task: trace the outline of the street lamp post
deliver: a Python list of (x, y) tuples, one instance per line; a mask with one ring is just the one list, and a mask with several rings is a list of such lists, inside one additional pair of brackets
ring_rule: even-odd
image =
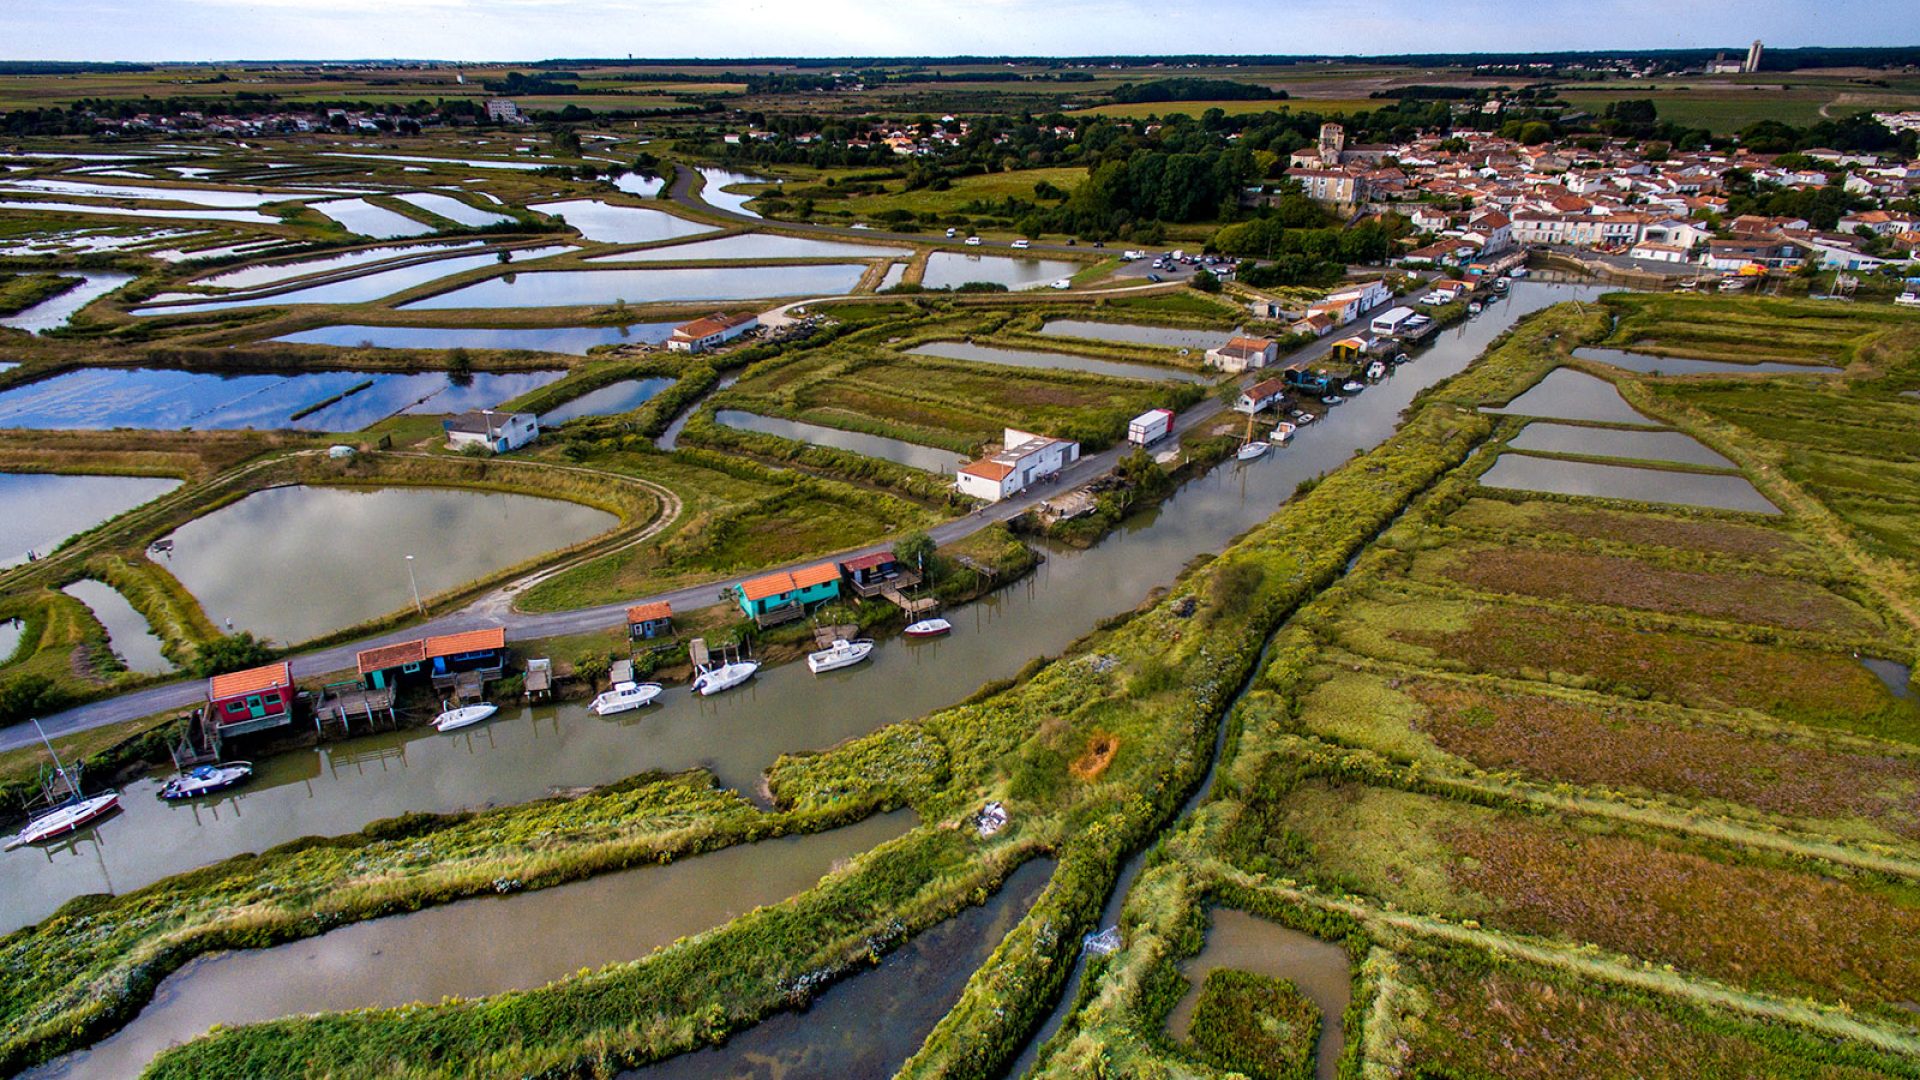
[(407, 553), (405, 560), (411, 589), (415, 605), (418, 613), (424, 616), (424, 607), (421, 600), (414, 571), (414, 564), (415, 556)]

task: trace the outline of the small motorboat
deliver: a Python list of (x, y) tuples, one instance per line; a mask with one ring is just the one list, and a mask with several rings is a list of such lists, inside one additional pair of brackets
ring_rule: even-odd
[(615, 684), (609, 690), (596, 695), (589, 709), (596, 715), (604, 716), (640, 708), (652, 703), (664, 690), (659, 683), (638, 683), (631, 681), (622, 681)]
[(806, 659), (807, 665), (812, 673), (817, 674), (852, 666), (868, 658), (875, 646), (873, 641), (866, 639), (851, 640), (836, 639), (828, 648), (809, 654)]
[(691, 684), (693, 690), (703, 696), (710, 696), (735, 687), (751, 679), (759, 669), (760, 662), (742, 659), (702, 669)]
[(1408, 353), (1402, 352), (1394, 355), (1391, 359), (1392, 366), (1400, 366), (1410, 362), (1412, 358)]
[(1268, 453), (1271, 448), (1271, 444), (1263, 440), (1254, 440), (1246, 443), (1237, 451), (1236, 456), (1237, 460), (1244, 463), (1258, 459)]
[(1479, 301), (1475, 301), (1468, 304), (1468, 312), (1470, 316), (1477, 315), (1483, 311), (1483, 306)]
[(1283, 421), (1276, 424), (1270, 436), (1272, 441), (1284, 443), (1290, 440), (1296, 431), (1296, 425)]
[(1355, 380), (1348, 380), (1342, 384), (1340, 388), (1341, 392), (1348, 395), (1357, 395), (1366, 389), (1365, 383)]
[(1505, 293), (1509, 287), (1508, 281), (1502, 277), (1494, 281), (1492, 286), (1496, 292)]
[(239, 785), (251, 777), (254, 770), (250, 762), (235, 761), (222, 763), (199, 765), (184, 771), (167, 781), (158, 794), (159, 798), (170, 801), (184, 800), (219, 792)]
[(54, 839), (76, 831), (95, 821), (116, 811), (119, 807), (119, 793), (114, 790), (88, 797), (77, 797), (31, 819), (23, 829), (4, 845), (6, 850)]
[(1298, 426), (1303, 426), (1313, 423), (1317, 418), (1314, 413), (1304, 410), (1295, 410), (1292, 414), (1293, 422)]
[(1365, 371), (1365, 377), (1370, 380), (1378, 380), (1385, 377), (1388, 367), (1384, 361), (1376, 359), (1369, 363)]
[(497, 712), (497, 706), (491, 703), (482, 702), (472, 705), (446, 710), (439, 714), (432, 724), (439, 732), (448, 732), (477, 724), (489, 718)]
[(1338, 394), (1334, 393), (1328, 393), (1320, 398), (1321, 403), (1328, 406), (1335, 406), (1344, 403), (1345, 399)]
[(914, 622), (906, 626), (903, 632), (907, 638), (932, 638), (944, 636), (951, 632), (952, 624), (946, 619), (937, 617)]
[(1516, 266), (1507, 273), (1509, 277), (1515, 279), (1519, 279), (1527, 277), (1529, 273), (1528, 268), (1524, 266)]

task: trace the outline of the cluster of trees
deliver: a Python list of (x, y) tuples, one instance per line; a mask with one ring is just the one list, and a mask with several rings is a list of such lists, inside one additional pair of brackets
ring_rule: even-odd
[(1739, 216), (1744, 214), (1804, 218), (1817, 230), (1834, 230), (1842, 216), (1868, 205), (1865, 200), (1846, 192), (1839, 184), (1831, 184), (1816, 188), (1791, 188), (1759, 183), (1746, 170), (1732, 169), (1723, 176), (1723, 190), (1728, 200), (1728, 216)]
[(560, 71), (545, 72), (529, 75), (516, 71), (511, 71), (502, 79), (489, 79), (482, 82), (483, 87), (490, 92), (510, 95), (575, 94), (583, 92), (576, 82), (561, 81), (580, 78), (576, 73)]
[(1403, 219), (1364, 222), (1350, 229), (1323, 225), (1312, 227), (1289, 226), (1276, 216), (1260, 218), (1222, 227), (1209, 242), (1209, 249), (1245, 258), (1265, 260), (1263, 264), (1243, 267), (1239, 277), (1255, 287), (1307, 284), (1327, 284), (1340, 279), (1349, 264), (1385, 262), (1392, 250), (1393, 240), (1410, 228)]
[(1139, 83), (1123, 83), (1111, 92), (1112, 100), (1119, 103), (1232, 100), (1284, 100), (1288, 95), (1284, 92), (1257, 84), (1228, 80), (1197, 78), (1171, 78)]

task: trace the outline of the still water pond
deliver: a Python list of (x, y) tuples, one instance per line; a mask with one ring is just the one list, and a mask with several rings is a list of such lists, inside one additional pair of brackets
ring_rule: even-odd
[(936, 342), (909, 350), (911, 354), (1028, 368), (1076, 371), (1113, 377), (1157, 381), (1204, 382), (1205, 376), (1168, 367), (1101, 360), (1072, 354), (983, 346), (965, 342)]
[(780, 1012), (729, 1038), (723, 1046), (705, 1049), (622, 1075), (640, 1080), (700, 1080), (718, 1076), (776, 1080), (804, 1077), (879, 1078), (892, 1076), (921, 1046), (937, 1024), (958, 1001), (969, 978), (1024, 916), (1045, 886), (1055, 865), (1049, 860), (1033, 860), (1013, 872), (989, 900), (919, 934), (880, 962), (877, 968), (844, 978), (814, 1000), (804, 1013)]
[(537, 307), (715, 301), (778, 297), (843, 295), (852, 291), (866, 270), (865, 264), (814, 264), (810, 265), (609, 270), (564, 270), (517, 274), (490, 279), (401, 306), (406, 310), (513, 307)]
[(453, 221), (460, 225), (472, 227), (483, 227), (512, 221), (507, 215), (482, 210), (463, 201), (444, 194), (413, 192), (400, 194), (394, 197), (402, 201), (440, 217)]
[(1831, 366), (1768, 361), (1748, 363), (1664, 356), (1612, 349), (1584, 347), (1573, 350), (1573, 355), (1579, 358), (1597, 361), (1640, 373), (1667, 375), (1722, 374), (1735, 375), (1774, 374), (1822, 374), (1838, 372), (1843, 369)]
[(1551, 371), (1541, 381), (1504, 407), (1483, 409), (1486, 413), (1651, 426), (1664, 426), (1633, 409), (1610, 382), (1575, 369), (1562, 367)]
[(779, 838), (508, 897), (484, 897), (340, 928), (320, 936), (267, 949), (213, 954), (193, 961), (161, 982), (151, 1003), (123, 1030), (94, 1047), (25, 1074), (29, 1078), (136, 1076), (158, 1051), (200, 1035), (217, 1023), (231, 1026), (305, 1013), (436, 1002), (447, 996), (476, 997), (540, 986), (583, 969), (639, 959), (658, 947), (722, 924), (757, 906), (777, 903), (809, 888), (837, 864), (902, 834), (914, 825), (912, 813), (903, 810), (825, 833)]
[(26, 563), (29, 549), (44, 556), (70, 536), (97, 525), (180, 486), (179, 479), (166, 478), (8, 473), (0, 473), (0, 568)]
[(960, 456), (951, 451), (871, 434), (843, 430), (822, 425), (731, 409), (721, 409), (716, 414), (715, 420), (723, 425), (743, 430), (760, 432), (810, 444), (846, 450), (940, 474), (951, 472), (961, 463)]
[(61, 590), (87, 606), (108, 632), (110, 646), (132, 672), (156, 674), (172, 671), (175, 665), (163, 655), (161, 642), (147, 622), (119, 591), (98, 580), (82, 579)]
[(83, 214), (121, 216), (173, 220), (205, 220), (274, 225), (281, 224), (279, 217), (250, 210), (196, 209), (161, 209), (53, 201), (23, 200), (0, 200), (0, 210), (11, 210), (65, 214)]
[(1048, 321), (1039, 332), (1046, 335), (1078, 337), (1083, 339), (1195, 349), (1210, 349), (1223, 344), (1235, 336), (1235, 332), (1200, 330), (1143, 325), (1067, 319)]
[(352, 198), (315, 203), (311, 207), (356, 234), (381, 239), (417, 236), (435, 232), (434, 226), (358, 198)]
[(1683, 432), (1636, 429), (1598, 428), (1536, 421), (1529, 424), (1508, 444), (1516, 449), (1549, 453), (1673, 462), (1733, 469), (1734, 463)]
[(1780, 513), (1744, 476), (1703, 474), (1531, 457), (1518, 454), (1502, 454), (1479, 482), (1489, 487), (1650, 502), (1772, 514)]
[(623, 326), (530, 328), (438, 327), (342, 325), (322, 327), (271, 339), (280, 342), (355, 347), (447, 349), (453, 348), (523, 350), (583, 356), (596, 346), (620, 344), (661, 344), (670, 336), (676, 323), (662, 322)]
[(0, 325), (37, 334), (66, 325), (79, 310), (100, 297), (112, 292), (133, 279), (133, 275), (115, 272), (88, 272), (76, 275), (84, 279), (81, 283), (7, 317), (0, 318)]
[(302, 277), (352, 269), (394, 259), (441, 254), (479, 246), (480, 240), (454, 244), (439, 244), (388, 245), (323, 257), (284, 263), (265, 264), (224, 271), (192, 282), (196, 285), (229, 289), (254, 288)]
[(878, 247), (854, 243), (827, 241), (760, 233), (745, 233), (732, 236), (593, 258), (586, 261), (597, 263), (838, 258), (901, 258), (912, 254), (911, 249)]
[[(287, 429), (318, 431), (354, 431), (399, 412), (448, 413), (492, 406), (563, 377), (565, 371), (481, 372), (457, 377), (443, 371), (403, 374), (388, 372), (316, 371), (297, 374), (233, 374), (134, 368), (83, 368), (0, 393), (0, 428), (105, 430), (119, 427), (156, 430)], [(341, 393), (347, 397), (295, 419), (293, 415)]]
[(539, 419), (542, 426), (556, 425), (575, 418), (628, 412), (642, 405), (674, 382), (671, 378), (655, 377), (651, 378), (623, 380), (595, 389), (570, 400), (541, 415)]
[[(188, 306), (148, 307), (134, 310), (136, 316), (212, 311), (241, 308), (330, 303), (347, 304), (373, 301), (459, 273), (500, 264), (499, 253), (464, 255), (376, 271), (336, 281), (269, 295), (196, 304)], [(511, 251), (509, 261), (517, 263), (574, 250), (566, 244)]]
[(1044, 286), (1063, 278), (1069, 278), (1083, 266), (1073, 261), (975, 255), (941, 251), (929, 255), (921, 284), (928, 289), (949, 288), (972, 282), (996, 283), (1016, 291)]
[[(171, 806), (154, 798), (157, 778), (129, 783), (122, 814), (61, 844), (0, 855), (0, 933), (39, 920), (75, 894), (135, 889), (174, 873), (307, 835), (344, 833), (408, 811), (445, 811), (538, 798), (552, 787), (606, 783), (649, 770), (710, 769), (721, 786), (756, 792), (766, 768), (782, 753), (821, 748), (951, 705), (990, 680), (1012, 677), (1034, 656), (1059, 653), (1100, 620), (1134, 607), (1150, 590), (1170, 580), (1197, 554), (1216, 552), (1287, 499), (1300, 481), (1333, 470), (1388, 435), (1416, 392), (1462, 370), (1512, 318), (1562, 300), (1592, 299), (1598, 288), (1526, 282), (1516, 286), (1500, 317), (1474, 320), (1443, 331), (1420, 360), (1296, 435), (1287, 450), (1250, 469), (1223, 467), (1186, 482), (1163, 507), (1130, 519), (1091, 549), (1046, 548), (1046, 561), (1021, 581), (947, 614), (956, 626), (951, 637), (924, 643), (884, 637), (865, 666), (815, 678), (799, 663), (770, 668), (736, 691), (709, 700), (672, 686), (654, 708), (613, 718), (594, 717), (581, 701), (529, 707), (510, 704), (457, 750), (427, 728), (370, 734), (266, 760), (254, 781), (214, 808)], [(400, 548), (389, 545), (383, 554), (389, 609), (408, 602)], [(551, 632), (535, 619), (525, 630), (529, 637)], [(296, 657), (297, 676), (321, 675)]]
[(258, 492), (183, 526), (172, 535), (173, 552), (160, 560), (199, 600), (211, 619), (285, 643), (299, 642), (408, 607), (412, 599), (405, 554), (417, 554), (413, 568), (421, 597), (428, 596), (604, 532), (618, 524), (615, 515), (570, 502), (503, 493), (431, 488), (358, 489), (294, 486)]
[(609, 203), (599, 200), (580, 199), (528, 205), (530, 209), (541, 213), (560, 216), (586, 239), (606, 243), (649, 243), (691, 236), (716, 231), (715, 227), (681, 218), (662, 210)]
[(747, 217), (760, 218), (760, 214), (746, 207), (746, 203), (759, 196), (758, 192), (730, 192), (722, 189), (731, 185), (763, 184), (771, 182), (767, 178), (715, 168), (700, 168), (699, 173), (704, 179), (704, 185), (699, 197), (709, 204), (729, 212)]
[(1334, 1080), (1338, 1075), (1338, 1064), (1344, 1045), (1342, 1018), (1352, 991), (1348, 957), (1342, 947), (1236, 910), (1214, 909), (1202, 952), (1179, 965), (1190, 988), (1169, 1016), (1168, 1027), (1177, 1039), (1186, 1040), (1201, 986), (1209, 972), (1224, 968), (1288, 980), (1318, 1008), (1322, 1020), (1315, 1055), (1316, 1080)]

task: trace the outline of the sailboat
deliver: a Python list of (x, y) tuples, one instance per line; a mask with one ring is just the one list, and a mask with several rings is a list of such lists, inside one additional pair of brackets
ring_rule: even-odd
[(1243, 463), (1253, 461), (1266, 454), (1270, 449), (1270, 444), (1262, 440), (1256, 440), (1252, 439), (1253, 417), (1249, 412), (1248, 419), (1248, 429), (1242, 446), (1236, 453), (1237, 460)]
[(119, 792), (110, 790), (90, 797), (84, 795), (75, 779), (61, 762), (49, 739), (35, 719), (34, 726), (53, 759), (56, 771), (70, 794), (64, 801), (43, 812), (32, 817), (24, 828), (3, 846), (7, 850), (56, 838), (76, 831), (95, 821), (112, 813), (119, 808)]

